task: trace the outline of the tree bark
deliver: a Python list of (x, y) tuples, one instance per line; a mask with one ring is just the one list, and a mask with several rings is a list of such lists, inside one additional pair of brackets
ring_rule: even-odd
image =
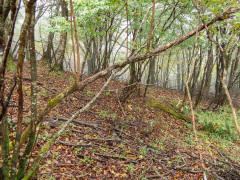
[[(53, 32), (49, 32), (48, 37), (47, 47), (45, 51), (43, 51), (43, 55), (42, 60), (43, 60), (49, 63), (50, 66), (48, 67), (51, 67), (52, 59), (53, 42), (53, 41), (55, 33)], [(52, 15), (51, 13), (50, 18), (51, 16), (55, 17), (57, 16), (59, 12), (59, 8), (60, 6), (58, 5), (55, 10), (54, 14)]]
[[(53, 70), (57, 70), (62, 71), (64, 70), (63, 63), (66, 46), (67, 38), (67, 32), (63, 32), (62, 34), (61, 32), (59, 43), (56, 54), (56, 60), (53, 65), (51, 69)], [(68, 13), (67, 4), (65, 0), (60, 0), (61, 4), (62, 16), (63, 17), (67, 20), (68, 20)]]
[(171, 51), (170, 51), (168, 59), (167, 64), (166, 70), (164, 74), (164, 79), (163, 88), (167, 89), (166, 88), (168, 87), (168, 82), (169, 84), (168, 80), (169, 82), (169, 70), (170, 66), (169, 68), (170, 64), (171, 56)]
[(16, 135), (15, 140), (15, 144), (12, 157), (11, 166), (11, 179), (14, 180), (16, 179), (17, 175), (17, 165), (19, 153), (20, 145), (20, 141), (22, 133), (22, 128), (23, 108), (23, 100), (22, 81), (23, 64), (24, 60), (24, 51), (26, 40), (26, 36), (27, 30), (30, 24), (32, 16), (32, 6), (34, 5), (35, 1), (36, 0), (29, 0), (25, 5), (25, 18), (21, 28), (20, 38), (20, 43), (18, 53), (17, 77), (18, 91), (18, 102), (19, 100), (18, 109), (18, 118)]
[(204, 94), (208, 95), (207, 94), (209, 93), (211, 85), (212, 74), (212, 70), (213, 70), (214, 65), (213, 61), (214, 63), (213, 51), (213, 47), (212, 42), (209, 43), (211, 43), (209, 48), (208, 51), (208, 59), (206, 75), (204, 89)]
[[(181, 77), (180, 64), (180, 62), (178, 62), (177, 65), (177, 78), (176, 76), (177, 80), (177, 88), (180, 92), (181, 89), (181, 85), (180, 87), (181, 83), (180, 84)], [(179, 60), (179, 56), (177, 59)]]
[(19, 165), (19, 171), (18, 169), (17, 179), (21, 180), (24, 175), (28, 159), (34, 145), (36, 133), (37, 112), (37, 71), (36, 60), (34, 31), (35, 29), (35, 13), (36, 5), (34, 5), (32, 9), (32, 19), (31, 24), (28, 31), (28, 35), (29, 41), (28, 40), (30, 52), (31, 75), (31, 119), (30, 128), (31, 130), (28, 143), (22, 157), (21, 158)]
[(234, 79), (235, 79), (237, 71), (239, 67), (240, 53), (240, 45), (237, 50), (237, 52), (235, 60), (232, 62), (230, 74), (228, 82), (228, 88), (230, 96), (234, 95), (233, 94)]

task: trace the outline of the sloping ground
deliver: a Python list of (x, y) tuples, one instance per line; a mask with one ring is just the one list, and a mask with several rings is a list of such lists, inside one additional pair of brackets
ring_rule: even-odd
[[(124, 82), (112, 81), (104, 92), (90, 108), (89, 110), (81, 114), (69, 127), (51, 148), (41, 163), (38, 172), (37, 179), (148, 179), (201, 179), (203, 175), (198, 152), (192, 131), (191, 125), (187, 124), (181, 120), (162, 111), (148, 106), (147, 101), (149, 99), (153, 99), (163, 104), (172, 103), (178, 103), (184, 96), (180, 93), (169, 89), (169, 91), (151, 87), (148, 92), (147, 98), (144, 98), (136, 93), (132, 95), (125, 103), (119, 103), (118, 96), (124, 86)], [(204, 136), (200, 135), (205, 133), (200, 131), (199, 143), (206, 173), (209, 179), (224, 179), (228, 177), (230, 179), (237, 179), (240, 170), (238, 162), (240, 158), (238, 153), (240, 145), (231, 143), (232, 147), (223, 147), (219, 142), (212, 142)], [(34, 151), (31, 156), (34, 159), (45, 142), (59, 129), (66, 119), (90, 101), (101, 88), (106, 81), (102, 79), (91, 84), (82, 92), (76, 92), (65, 99), (54, 108), (46, 119), (46, 123), (42, 124), (42, 129), (39, 133)], [(69, 72), (61, 73), (54, 72), (48, 73), (45, 63), (39, 62), (38, 69), (38, 107), (42, 108), (49, 99), (57, 94), (70, 85), (73, 80)], [(30, 118), (30, 81), (28, 80), (30, 67), (29, 63), (25, 63), (24, 79), (24, 116), (26, 119)], [(15, 90), (9, 113), (10, 118), (14, 119), (17, 115), (17, 96)]]

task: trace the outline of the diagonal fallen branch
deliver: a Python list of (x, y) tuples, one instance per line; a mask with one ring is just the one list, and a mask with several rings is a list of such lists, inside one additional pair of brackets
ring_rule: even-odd
[(28, 171), (24, 177), (23, 180), (26, 180), (30, 178), (34, 173), (38, 167), (40, 162), (49, 149), (52, 143), (64, 132), (67, 127), (74, 119), (75, 118), (81, 113), (87, 110), (96, 100), (107, 86), (110, 82), (113, 77), (113, 75), (116, 73), (112, 73), (112, 74), (102, 88), (94, 98), (86, 105), (78, 111), (70, 118), (68, 120), (63, 126), (57, 133), (53, 135), (52, 139), (49, 140), (43, 147), (39, 153), (32, 166)]

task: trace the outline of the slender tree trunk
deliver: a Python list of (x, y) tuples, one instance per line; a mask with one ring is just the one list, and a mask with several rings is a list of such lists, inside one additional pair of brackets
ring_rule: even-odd
[[(180, 84), (181, 86), (180, 82), (181, 78), (180, 67), (180, 62), (177, 62), (177, 78), (176, 76), (177, 80), (177, 88), (180, 92), (181, 89)], [(179, 58), (180, 57), (176, 58), (179, 59)]]
[[(78, 39), (77, 26), (75, 17), (75, 13), (74, 12), (72, 0), (70, 0), (71, 13), (74, 25), (75, 35), (76, 48), (77, 52), (77, 75), (76, 80), (78, 83), (80, 77), (80, 80), (82, 80), (82, 75), (80, 75), (80, 58), (79, 43)], [(66, 4), (65, 0), (64, 1)], [(67, 9), (67, 6), (66, 7)]]
[(234, 95), (233, 94), (234, 79), (235, 79), (237, 71), (239, 67), (240, 53), (240, 45), (237, 50), (237, 52), (236, 57), (231, 66), (231, 70), (229, 79), (228, 84), (228, 88), (230, 96)]
[(225, 67), (224, 71), (223, 76), (221, 79), (223, 86), (224, 89), (229, 103), (232, 113), (234, 121), (239, 137), (240, 139), (240, 127), (239, 125), (237, 116), (233, 105), (231, 97), (229, 93), (228, 88), (226, 84), (226, 80), (227, 70)]
[(169, 71), (170, 65), (171, 55), (171, 51), (170, 51), (167, 64), (166, 70), (164, 75), (165, 79), (164, 77), (164, 82), (163, 87), (166, 89), (168, 86), (169, 81), (168, 83), (169, 80)]
[[(43, 55), (42, 60), (43, 60), (49, 63), (50, 66), (48, 67), (51, 67), (52, 60), (52, 56), (53, 42), (54, 37), (55, 33), (53, 32), (49, 32), (48, 37), (47, 47), (45, 51), (43, 51)], [(60, 6), (58, 5), (55, 10), (54, 14), (52, 16), (52, 12), (51, 11), (51, 16), (55, 17), (57, 16), (59, 12), (59, 8)]]
[(184, 78), (185, 74), (184, 75), (185, 71), (185, 58), (184, 51), (182, 51), (183, 56), (181, 66), (181, 72), (182, 76), (181, 85), (181, 91), (184, 92), (185, 82), (184, 84), (185, 80), (185, 76)]
[(200, 76), (201, 67), (203, 59), (202, 54), (202, 48), (200, 45), (200, 55), (198, 60), (196, 61), (195, 62), (193, 74), (192, 81), (192, 83), (190, 91), (192, 96), (194, 96), (197, 86), (198, 82), (199, 74)]
[(226, 102), (227, 98), (224, 90), (223, 87), (221, 79), (221, 77), (223, 77), (224, 70), (226, 67), (224, 66), (226, 66), (225, 62), (227, 61), (224, 56), (223, 54), (224, 53), (220, 51), (219, 54), (219, 59), (217, 65), (217, 72), (216, 87), (215, 100), (218, 107), (218, 105), (223, 106)]
[[(13, 19), (13, 17), (15, 14), (15, 12), (14, 12), (16, 9), (13, 11), (13, 9), (12, 8), (15, 8), (16, 0), (14, 0), (12, 1), (12, 5), (10, 3), (11, 3), (11, 1), (9, 0), (2, 1), (4, 0), (2, 0), (0, 4), (0, 52), (2, 52), (3, 53), (5, 49), (7, 37), (6, 38), (7, 32), (5, 31), (5, 27), (6, 19), (10, 11), (10, 5), (11, 5), (12, 9), (12, 15), (11, 19)], [(0, 61), (1, 63), (1, 58)]]
[(151, 58), (150, 63), (150, 68), (151, 66), (150, 71), (150, 79), (149, 83), (151, 84), (155, 84), (156, 80), (155, 78), (156, 74), (155, 69), (156, 64), (155, 66), (156, 62), (156, 57), (152, 57), (154, 58)]
[(17, 166), (19, 153), (20, 147), (20, 140), (22, 133), (22, 128), (23, 108), (23, 100), (22, 81), (23, 64), (24, 58), (24, 51), (26, 40), (26, 36), (27, 30), (30, 24), (32, 16), (32, 6), (34, 5), (35, 1), (36, 0), (29, 0), (25, 6), (25, 17), (24, 21), (22, 25), (20, 36), (20, 43), (18, 53), (18, 62), (17, 69), (18, 77), (17, 75), (18, 93), (18, 97), (19, 95), (18, 102), (19, 100), (18, 109), (18, 118), (16, 135), (15, 140), (15, 144), (12, 157), (11, 166), (11, 179), (14, 180), (16, 179), (17, 175)]
[[(1, 122), (7, 111), (7, 105), (9, 102), (5, 102), (4, 92), (5, 90), (5, 83), (4, 79), (7, 65), (7, 62), (11, 46), (14, 33), (15, 25), (18, 12), (20, 7), (20, 2), (17, 6), (16, 1), (13, 0), (11, 4), (11, 9), (10, 30), (11, 28), (6, 44), (5, 43), (5, 34), (4, 29), (5, 25), (5, 21), (7, 17), (10, 10), (9, 5), (10, 1), (5, 1), (1, 3), (0, 4), (0, 50), (2, 50), (3, 51), (2, 56), (0, 54), (0, 64), (1, 62), (0, 69), (0, 102), (4, 102), (0, 104), (0, 120)], [(9, 101), (11, 99), (7, 100)]]
[(83, 74), (84, 73), (85, 63), (87, 60), (88, 59), (88, 55), (90, 51), (92, 44), (92, 39), (94, 38), (90, 38), (90, 40), (87, 46), (83, 61), (81, 70), (81, 74)]
[(207, 62), (205, 66), (203, 75), (202, 80), (201, 87), (200, 87), (198, 95), (195, 102), (194, 108), (196, 108), (202, 100), (202, 99), (204, 92), (205, 87), (206, 89), (205, 84), (207, 83), (205, 83), (208, 78), (209, 77), (205, 74), (207, 74), (207, 70), (209, 70), (209, 63), (211, 66), (212, 60), (213, 59), (208, 58)]
[(155, 60), (155, 57), (151, 57), (153, 58), (150, 58), (149, 67), (148, 75), (146, 83), (146, 85), (144, 93), (144, 97), (146, 97), (147, 90), (150, 82), (151, 82), (151, 73), (152, 65), (151, 61)]
[[(51, 69), (53, 70), (57, 70), (62, 71), (64, 70), (63, 64), (65, 52), (67, 39), (67, 32), (63, 32), (65, 33), (61, 33), (59, 43), (56, 54), (56, 60), (53, 65)], [(63, 17), (67, 20), (68, 20), (68, 13), (67, 4), (65, 0), (60, 0), (61, 4), (62, 16)]]
[(4, 116), (3, 122), (0, 126), (0, 140), (2, 148), (2, 172), (0, 174), (0, 179), (8, 180), (9, 178), (9, 141), (8, 122), (7, 115)]
[(35, 27), (35, 12), (36, 6), (34, 5), (32, 9), (32, 19), (31, 24), (28, 31), (29, 33), (28, 32), (29, 42), (28, 40), (30, 52), (31, 73), (31, 124), (30, 128), (31, 130), (28, 143), (22, 157), (21, 158), (19, 165), (19, 171), (18, 169), (17, 179), (20, 180), (24, 175), (29, 156), (31, 152), (34, 145), (36, 133), (37, 112), (37, 71), (36, 62), (35, 43), (34, 33)]
[(214, 66), (213, 49), (213, 48), (212, 41), (208, 50), (208, 59), (206, 75), (204, 89), (204, 94), (208, 95), (207, 94), (209, 93), (211, 85), (212, 73), (212, 71)]

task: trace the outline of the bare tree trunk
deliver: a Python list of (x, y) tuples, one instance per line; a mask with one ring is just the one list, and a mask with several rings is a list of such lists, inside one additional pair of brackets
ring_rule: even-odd
[(195, 92), (197, 88), (199, 75), (200, 75), (201, 68), (203, 59), (202, 54), (202, 48), (200, 45), (200, 52), (199, 50), (200, 55), (197, 61), (195, 61), (194, 69), (193, 74), (192, 83), (190, 91), (192, 96), (196, 95), (195, 94)]
[(170, 51), (167, 64), (166, 70), (164, 74), (164, 80), (163, 87), (166, 89), (168, 86), (169, 81), (168, 83), (169, 80), (169, 67), (170, 69), (169, 65), (170, 67), (169, 63), (170, 65), (171, 55), (171, 51)]
[(16, 135), (15, 140), (15, 144), (12, 157), (11, 166), (11, 179), (16, 179), (17, 175), (17, 166), (19, 154), (20, 144), (20, 140), (22, 133), (22, 128), (23, 108), (23, 99), (22, 80), (23, 65), (24, 57), (24, 51), (26, 40), (26, 36), (28, 28), (31, 22), (32, 14), (32, 6), (34, 5), (35, 1), (36, 0), (29, 0), (25, 5), (25, 17), (24, 21), (22, 25), (20, 36), (20, 44), (18, 52), (18, 66), (17, 64), (18, 80), (17, 82), (18, 86), (18, 104), (18, 118)]
[[(16, 3), (16, 1), (12, 1), (11, 8), (11, 29), (9, 35), (9, 37), (6, 44), (5, 45), (5, 41), (3, 37), (2, 38), (0, 37), (0, 47), (3, 51), (3, 55), (2, 58), (0, 62), (1, 63), (0, 68), (0, 102), (3, 102), (1, 103), (0, 104), (0, 120), (1, 122), (4, 116), (7, 111), (7, 109), (11, 96), (12, 92), (15, 87), (15, 85), (12, 87), (14, 88), (9, 91), (10, 95), (6, 98), (4, 97), (5, 85), (5, 81), (4, 79), (6, 71), (7, 63), (7, 61), (11, 46), (14, 33), (15, 25), (18, 12), (20, 7), (20, 2), (17, 6)], [(9, 12), (9, 9), (7, 8), (9, 1), (3, 1), (5, 2), (0, 5), (0, 26), (1, 24), (0, 31), (0, 35), (4, 35), (4, 32), (1, 31), (4, 29), (1, 29), (2, 25), (4, 28), (5, 22), (5, 21)], [(7, 4), (5, 7), (5, 3)]]
[(225, 67), (224, 71), (222, 79), (221, 77), (222, 84), (224, 89), (229, 103), (232, 113), (235, 125), (236, 125), (236, 128), (240, 139), (240, 128), (237, 117), (232, 101), (231, 97), (229, 93), (228, 88), (226, 84), (226, 80), (227, 70)]
[(204, 94), (208, 94), (210, 90), (211, 84), (213, 65), (214, 67), (213, 59), (214, 61), (213, 54), (213, 48), (212, 41), (208, 50), (208, 58), (207, 62), (208, 60), (207, 67), (206, 76), (204, 88)]
[(203, 75), (202, 80), (201, 86), (199, 90), (198, 95), (195, 102), (194, 108), (196, 108), (202, 100), (203, 94), (204, 94), (205, 84), (207, 83), (205, 83), (208, 78), (210, 78), (205, 74), (207, 74), (207, 70), (209, 70), (209, 63), (211, 67), (212, 59), (208, 58), (207, 62), (205, 66)]
[(219, 53), (219, 57), (217, 65), (217, 71), (216, 86), (215, 101), (217, 105), (218, 107), (218, 105), (223, 106), (226, 102), (226, 98), (227, 98), (225, 93), (223, 87), (221, 79), (222, 76), (223, 78), (223, 75), (225, 67), (226, 66), (224, 61), (226, 61), (225, 56), (224, 58), (223, 52), (220, 51)]
[[(5, 31), (5, 27), (6, 19), (10, 11), (10, 2), (12, 1), (8, 0), (2, 1), (4, 0), (2, 0), (0, 4), (0, 52), (3, 53), (5, 49), (6, 43), (5, 43), (7, 39), (6, 40), (7, 36), (6, 38), (7, 33)], [(17, 0), (13, 1), (12, 6), (13, 7), (14, 7), (16, 3), (16, 1)], [(11, 15), (14, 16), (15, 14), (16, 13), (12, 11), (13, 14)], [(1, 63), (1, 59), (0, 57), (0, 61)], [(13, 17), (10, 18), (13, 19)], [(14, 3), (14, 6), (13, 5)]]
[[(54, 32), (49, 32), (48, 37), (47, 47), (45, 51), (43, 49), (43, 55), (42, 60), (43, 60), (49, 63), (50, 66), (48, 67), (51, 67), (52, 59), (53, 42), (54, 36)], [(54, 14), (52, 15), (52, 10), (51, 13), (50, 17), (54, 16), (53, 17), (57, 16), (59, 12), (59, 8), (60, 6), (58, 5), (55, 10)]]
[[(180, 66), (180, 62), (177, 62), (177, 78), (176, 76), (177, 80), (177, 88), (180, 92), (181, 88), (180, 84), (181, 85), (180, 83), (181, 77)], [(177, 59), (179, 60), (179, 56)]]
[(185, 82), (184, 84), (185, 80), (185, 73), (184, 75), (185, 71), (185, 58), (184, 51), (182, 51), (183, 56), (181, 66), (181, 70), (182, 74), (181, 72), (182, 76), (181, 87), (181, 91), (184, 92)]
[(150, 67), (151, 65), (150, 72), (150, 79), (149, 83), (151, 84), (155, 84), (156, 80), (155, 76), (156, 76), (155, 68), (156, 64), (155, 66), (156, 62), (156, 57), (153, 57), (150, 61)]
[[(56, 54), (56, 60), (53, 65), (51, 69), (52, 70), (57, 70), (62, 71), (64, 70), (63, 63), (66, 46), (67, 38), (67, 32), (63, 32), (65, 33), (61, 33), (59, 43)], [(61, 4), (61, 7), (62, 17), (66, 18), (67, 21), (68, 19), (68, 13), (67, 4), (65, 0), (60, 0)]]
[(234, 95), (233, 94), (234, 79), (235, 79), (237, 71), (239, 67), (240, 53), (240, 45), (237, 50), (236, 58), (233, 62), (231, 66), (231, 70), (229, 79), (228, 84), (228, 88), (230, 96)]
[(18, 169), (17, 179), (22, 179), (22, 178), (24, 175), (28, 159), (34, 145), (36, 133), (37, 112), (37, 69), (36, 62), (35, 43), (34, 33), (35, 27), (35, 12), (36, 6), (34, 5), (32, 9), (32, 19), (31, 24), (28, 31), (29, 31), (28, 35), (29, 41), (28, 40), (30, 52), (31, 75), (31, 121), (30, 128), (31, 130), (28, 143), (22, 157), (21, 158), (19, 165), (19, 171)]

